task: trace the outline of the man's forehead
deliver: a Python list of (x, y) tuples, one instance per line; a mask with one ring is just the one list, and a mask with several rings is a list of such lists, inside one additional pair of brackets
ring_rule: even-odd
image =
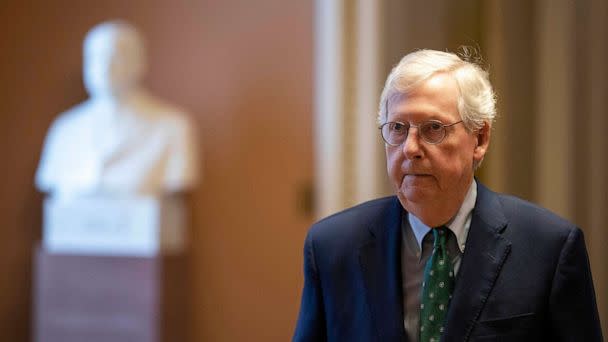
[(460, 94), (460, 90), (454, 77), (447, 73), (440, 73), (415, 83), (402, 90), (394, 87), (393, 90), (386, 98), (386, 104), (387, 108), (396, 104), (406, 101), (411, 97), (416, 97), (422, 94), (430, 99), (435, 96), (438, 101), (446, 100), (446, 96), (448, 97), (453, 94), (455, 100)]
[(428, 119), (447, 120), (457, 120), (460, 116), (458, 106), (458, 99), (456, 94), (440, 93), (428, 94), (404, 93), (392, 95), (386, 107), (387, 119), (400, 121), (407, 120), (413, 120), (415, 121)]

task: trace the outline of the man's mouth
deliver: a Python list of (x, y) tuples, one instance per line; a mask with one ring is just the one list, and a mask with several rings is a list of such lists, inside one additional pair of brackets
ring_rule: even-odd
[(420, 173), (406, 173), (405, 176), (408, 177), (406, 176), (420, 177), (424, 177), (431, 176), (430, 174)]
[(432, 176), (431, 174), (421, 173), (406, 173), (403, 178), (402, 180), (402, 184), (404, 185), (408, 184), (412, 185), (423, 182), (426, 183)]

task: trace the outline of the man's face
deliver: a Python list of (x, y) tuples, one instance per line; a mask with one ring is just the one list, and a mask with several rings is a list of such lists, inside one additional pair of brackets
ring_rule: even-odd
[[(401, 146), (386, 146), (387, 166), (389, 177), (404, 208), (420, 218), (426, 225), (437, 226), (445, 223), (457, 212), (472, 181), (474, 170), (473, 164), (482, 160), (489, 142), (489, 129), (487, 125), (480, 132), (469, 132), (461, 122), (446, 129), (446, 136), (440, 143), (433, 145), (420, 138), (418, 128), (410, 127), (408, 137)], [(386, 121), (398, 121), (416, 126), (428, 120), (437, 120), (445, 124), (451, 124), (461, 120), (457, 105), (459, 90), (457, 84), (450, 74), (440, 73), (427, 80), (408, 94), (392, 98), (387, 107), (388, 115)]]

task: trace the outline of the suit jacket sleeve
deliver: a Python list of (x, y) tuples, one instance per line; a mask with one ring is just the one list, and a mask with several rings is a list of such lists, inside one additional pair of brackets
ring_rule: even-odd
[(326, 341), (326, 328), (321, 287), (318, 271), (315, 261), (313, 241), (309, 231), (304, 248), (304, 285), (301, 302), (299, 317), (293, 339), (294, 342), (307, 341)]
[(552, 341), (602, 341), (602, 335), (587, 252), (585, 246), (583, 234), (580, 229), (574, 228), (569, 234), (563, 246), (553, 280), (549, 304), (550, 308), (549, 312), (554, 334)]

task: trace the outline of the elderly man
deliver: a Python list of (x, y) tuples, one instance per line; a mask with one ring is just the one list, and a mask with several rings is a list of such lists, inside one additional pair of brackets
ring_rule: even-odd
[(370, 201), (329, 217), (315, 224), (308, 233), (304, 250), (304, 285), (300, 313), (293, 341), (542, 341), (601, 341), (602, 337), (585, 243), (581, 229), (546, 210), (517, 198), (492, 192), (474, 179), (474, 171), (482, 161), (489, 145), (492, 122), (495, 116), (495, 97), (486, 72), (478, 66), (451, 53), (423, 50), (406, 55), (389, 75), (381, 97), (378, 117), (386, 148), (387, 170), (397, 196)]

